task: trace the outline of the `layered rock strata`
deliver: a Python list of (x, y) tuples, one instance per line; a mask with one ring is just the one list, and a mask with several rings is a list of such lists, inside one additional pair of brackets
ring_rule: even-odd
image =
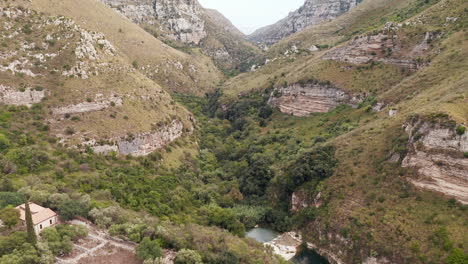
[(0, 102), (7, 105), (22, 105), (30, 107), (34, 104), (39, 103), (45, 96), (45, 90), (35, 90), (30, 88), (26, 88), (23, 90), (19, 90), (12, 88), (8, 86), (0, 85)]
[(420, 177), (416, 179), (409, 179), (413, 184), (418, 187), (431, 190), (442, 193), (450, 197), (455, 198), (463, 204), (468, 204), (468, 159), (464, 157), (464, 153), (468, 153), (468, 134), (458, 135), (455, 129), (446, 127), (428, 122), (419, 121), (413, 124), (410, 123), (405, 125), (405, 131), (410, 135), (409, 152), (402, 162), (402, 167), (412, 167), (416, 169)]
[(276, 107), (283, 113), (290, 114), (296, 116), (308, 116), (313, 113), (320, 113), (329, 112), (341, 104), (345, 104), (356, 105), (361, 101), (360, 97), (354, 97), (340, 90), (329, 85), (315, 84), (307, 84), (303, 85), (299, 84), (293, 84), (286, 87), (276, 89), (272, 94), (269, 103), (271, 106)]
[(198, 45), (207, 35), (205, 28), (205, 22), (202, 16), (202, 8), (196, 0), (162, 0), (158, 1), (152, 0), (141, 0), (137, 1), (119, 0), (100, 0), (136, 23), (158, 26), (163, 34), (173, 40), (179, 41), (183, 43), (192, 43)]
[(285, 18), (275, 24), (259, 29), (248, 37), (253, 41), (269, 44), (273, 44), (286, 37), (302, 30), (309, 26), (332, 20), (353, 8), (361, 1), (358, 0), (307, 0), (304, 5), (297, 10), (291, 13)]
[(164, 147), (170, 143), (183, 135), (184, 129), (184, 125), (179, 120), (173, 120), (170, 124), (159, 129), (158, 130), (140, 134), (133, 137), (123, 137), (115, 138), (110, 141), (114, 144), (107, 144), (99, 145), (94, 141), (86, 142), (86, 145), (91, 146), (96, 153), (103, 154), (107, 154), (113, 152), (123, 155), (144, 156)]

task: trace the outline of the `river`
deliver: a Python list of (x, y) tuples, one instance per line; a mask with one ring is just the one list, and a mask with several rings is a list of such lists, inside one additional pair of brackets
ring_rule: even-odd
[(293, 233), (289, 233), (281, 234), (269, 228), (261, 227), (257, 227), (247, 232), (246, 236), (254, 239), (262, 243), (272, 246), (277, 254), (281, 255), (285, 258), (293, 263), (298, 264), (330, 264), (327, 260), (318, 254), (314, 250), (308, 249), (304, 249), (299, 252), (295, 249), (300, 247), (300, 241), (294, 239)]

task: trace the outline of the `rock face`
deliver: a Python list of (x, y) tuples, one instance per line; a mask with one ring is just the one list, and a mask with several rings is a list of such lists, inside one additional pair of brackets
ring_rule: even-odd
[(55, 115), (59, 115), (72, 114), (83, 113), (102, 110), (111, 107), (112, 105), (117, 106), (122, 106), (122, 99), (118, 97), (102, 98), (98, 97), (94, 102), (83, 102), (78, 104), (55, 108), (52, 109), (52, 113)]
[(244, 39), (244, 35), (236, 28), (232, 24), (227, 18), (215, 10), (205, 9), (199, 4), (197, 0), (138, 0), (134, 1), (126, 0), (100, 0), (142, 27), (149, 32), (161, 39), (169, 41), (176, 46), (185, 45), (192, 45), (201, 47), (203, 52), (214, 59), (218, 66), (224, 69), (231, 69), (237, 67), (245, 63), (246, 58), (258, 55), (253, 47)]
[(307, 84), (303, 85), (299, 84), (294, 84), (289, 86), (277, 89), (272, 94), (268, 104), (278, 108), (283, 113), (290, 114), (296, 116), (307, 116), (313, 113), (322, 113), (332, 110), (341, 104), (349, 104), (354, 105), (359, 103), (360, 99), (356, 97), (353, 97), (342, 91), (329, 85), (315, 84)]
[(100, 0), (115, 9), (136, 23), (141, 24), (146, 24), (158, 26), (162, 33), (171, 39), (186, 43), (200, 44), (198, 43), (207, 36), (205, 29), (205, 22), (203, 18), (203, 10), (196, 0), (141, 0), (137, 1), (119, 0)]
[(323, 59), (328, 60), (332, 60), (351, 63), (356, 65), (367, 64), (373, 62), (381, 62), (406, 68), (412, 70), (416, 70), (422, 66), (422, 63), (418, 63), (418, 57), (427, 53), (431, 49), (429, 44), (434, 39), (439, 37), (439, 33), (430, 32), (426, 32), (423, 40), (409, 51), (405, 51), (403, 47), (405, 46), (398, 37), (398, 35), (382, 33), (370, 36), (362, 36), (355, 39), (343, 46), (334, 49), (330, 51), (323, 56)]
[(463, 204), (468, 204), (468, 159), (462, 154), (468, 152), (468, 134), (458, 135), (453, 127), (446, 127), (441, 125), (423, 121), (419, 121), (409, 123), (405, 125), (405, 130), (410, 136), (409, 149), (409, 153), (404, 159), (402, 163), (402, 167), (411, 167), (416, 168), (420, 178), (410, 180), (415, 186), (439, 192), (451, 197), (455, 198)]
[(123, 155), (144, 156), (164, 147), (173, 141), (182, 136), (184, 128), (184, 125), (179, 121), (173, 119), (172, 123), (159, 129), (158, 130), (141, 134), (134, 137), (116, 138), (112, 140), (114, 144), (99, 145), (94, 141), (88, 142), (85, 144), (92, 146), (95, 152), (101, 154), (106, 154), (112, 152), (116, 152)]
[[(19, 105), (30, 106), (41, 102), (45, 123), (48, 127), (50, 135), (56, 136), (61, 144), (82, 149), (83, 146), (95, 147), (96, 152), (103, 153), (113, 151), (123, 154), (146, 155), (165, 146), (185, 133), (190, 133), (194, 123), (189, 112), (172, 100), (171, 96), (156, 83), (147, 78), (139, 72), (122, 56), (121, 49), (116, 49), (106, 37), (104, 33), (90, 30), (86, 24), (80, 24), (69, 18), (61, 16), (50, 16), (46, 14), (12, 6), (2, 7), (0, 9), (1, 40), (3, 44), (0, 48), (0, 103), (8, 105)], [(174, 66), (180, 69), (186, 66), (179, 62), (164, 67), (164, 69)], [(107, 11), (115, 17), (122, 19), (109, 10)]]
[(306, 0), (305, 4), (302, 7), (295, 11), (290, 13), (287, 17), (277, 23), (260, 29), (249, 36), (250, 40), (262, 43), (273, 44), (286, 37), (302, 30), (309, 26), (325, 22), (333, 19), (341, 15), (357, 5), (361, 1), (357, 0)]
[(24, 105), (29, 107), (33, 104), (38, 103), (45, 97), (45, 93), (43, 90), (39, 91), (34, 90), (30, 88), (27, 88), (22, 91), (13, 89), (13, 88), (6, 86), (0, 85), (0, 102), (7, 105)]

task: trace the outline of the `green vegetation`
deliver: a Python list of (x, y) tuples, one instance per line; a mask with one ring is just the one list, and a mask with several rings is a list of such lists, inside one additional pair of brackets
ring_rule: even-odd
[(175, 264), (203, 264), (202, 259), (199, 253), (193, 250), (183, 249), (178, 252), (176, 257), (174, 261)]
[(151, 259), (155, 259), (160, 257), (163, 255), (162, 250), (157, 240), (152, 240), (148, 237), (145, 237), (141, 242), (138, 247), (137, 249), (137, 253), (138, 257), (144, 260)]
[(19, 211), (14, 208), (6, 208), (2, 210), (0, 210), (0, 219), (7, 228), (11, 228), (15, 226), (19, 223), (19, 218), (20, 216)]
[(31, 245), (36, 246), (37, 242), (37, 238), (36, 233), (34, 229), (34, 223), (33, 225), (32, 215), (29, 204), (29, 200), (25, 205), (25, 214), (27, 233), (27, 240)]
[[(112, 62), (126, 71), (96, 75), (85, 81), (75, 77), (66, 78), (60, 75), (31, 78), (23, 73), (19, 90), (25, 92), (27, 87), (50, 91), (42, 102), (31, 107), (0, 106), (0, 218), (6, 225), (5, 236), (0, 237), (0, 263), (38, 263), (57, 254), (69, 254), (73, 241), (86, 235), (85, 231), (62, 225), (44, 230), (38, 242), (32, 235), (30, 222), (26, 232), (10, 232), (17, 222), (17, 215), (11, 208), (29, 200), (56, 210), (65, 221), (78, 216), (87, 218), (114, 236), (138, 243), (138, 256), (148, 264), (158, 263), (164, 248), (178, 251), (175, 263), (284, 263), (256, 241), (242, 238), (246, 230), (258, 224), (267, 224), (278, 231), (301, 230), (305, 240), (337, 253), (347, 263), (364, 263), (367, 257), (386, 258), (395, 263), (437, 263), (458, 264), (467, 262), (466, 206), (433, 192), (418, 189), (410, 182), (419, 179), (417, 170), (400, 166), (406, 155), (412, 151), (409, 136), (402, 127), (410, 120), (414, 126), (420, 121), (456, 130), (457, 135), (464, 135), (466, 121), (466, 31), (466, 9), (461, 0), (450, 0), (439, 5), (437, 1), (375, 1), (362, 2), (358, 13), (350, 13), (329, 24), (309, 28), (274, 46), (268, 53), (272, 58), (283, 54), (293, 41), (302, 44), (301, 51), (317, 44), (321, 51), (281, 57), (256, 71), (242, 74), (258, 58), (239, 64), (225, 73), (229, 79), (217, 90), (201, 98), (187, 94), (203, 94), (218, 85), (220, 72), (194, 47), (181, 47), (185, 54), (164, 46), (154, 37), (139, 32), (135, 25), (101, 8), (96, 8), (110, 19), (99, 27), (124, 56), (112, 57)], [(125, 135), (133, 139), (137, 133), (154, 129), (175, 119), (189, 124), (192, 115), (180, 105), (185, 105), (195, 117), (195, 130), (161, 150), (144, 157), (94, 154), (91, 147), (74, 148), (81, 136), (99, 135), (100, 143), (107, 144), (113, 137)], [(274, 88), (296, 83), (304, 86), (310, 83), (337, 87), (363, 100), (356, 108), (341, 104), (328, 113), (317, 113), (307, 117), (296, 117), (279, 113), (268, 104), (269, 96), (282, 97)], [(361, 65), (321, 59), (326, 50), (356, 37), (383, 33), (396, 36), (399, 48), (383, 50), (370, 54), (414, 61), (423, 67), (415, 69), (378, 61)], [(78, 115), (53, 116), (51, 109), (85, 100), (91, 103), (98, 93), (118, 95), (125, 99), (123, 106), (112, 103), (110, 109)], [(30, 3), (40, 9), (96, 23), (95, 2), (63, 0), (61, 5), (53, 5), (44, 0)], [(142, 75), (157, 72), (148, 65), (181, 61), (184, 70), (173, 70), (170, 65), (150, 76), (166, 87), (183, 93), (173, 95), (177, 102), (154, 82)], [(50, 69), (71, 70), (75, 64), (72, 47), (45, 66)], [(9, 20), (24, 34), (17, 37), (21, 41), (35, 37), (40, 21)], [(423, 41), (428, 42), (422, 56), (412, 57), (413, 49)], [(138, 48), (121, 39), (123, 35), (134, 35)], [(388, 22), (402, 22), (401, 26), (386, 31), (383, 27)], [(7, 76), (4, 83), (17, 88), (18, 79)], [(381, 113), (373, 110), (380, 101), (387, 105)], [(420, 131), (413, 138), (421, 146), (424, 135)], [(195, 63), (196, 75), (187, 71), (189, 63)], [(388, 107), (398, 110), (398, 114), (389, 118)], [(454, 153), (452, 158), (468, 157), (468, 153)], [(66, 46), (58, 40), (53, 46), (57, 50)], [(62, 134), (71, 141), (57, 140), (56, 134)], [(437, 37), (425, 41), (427, 31)], [(294, 194), (297, 203), (293, 211), (291, 201)], [(256, 54), (256, 49), (237, 56)], [(11, 40), (0, 49), (14, 46)], [(127, 71), (132, 66), (143, 71)], [(46, 32), (40, 32), (42, 42)]]
[(50, 227), (45, 229), (41, 232), (41, 236), (46, 243), (47, 243), (48, 247), (54, 255), (65, 255), (71, 253), (73, 246), (72, 241), (76, 241), (87, 236), (88, 234), (87, 228), (83, 226), (79, 226), (63, 225), (62, 224), (55, 227)]
[(456, 131), (458, 135), (462, 135), (465, 134), (466, 128), (463, 126), (458, 126), (456, 130)]

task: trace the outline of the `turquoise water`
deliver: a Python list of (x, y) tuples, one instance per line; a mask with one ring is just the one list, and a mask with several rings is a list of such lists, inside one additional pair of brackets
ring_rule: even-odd
[(309, 249), (304, 249), (306, 250), (303, 250), (291, 260), (293, 263), (298, 264), (329, 264), (329, 262), (324, 258), (318, 254), (313, 250)]
[(260, 242), (264, 243), (269, 242), (273, 240), (281, 234), (269, 228), (255, 228), (251, 230), (246, 234), (246, 237), (252, 238)]

